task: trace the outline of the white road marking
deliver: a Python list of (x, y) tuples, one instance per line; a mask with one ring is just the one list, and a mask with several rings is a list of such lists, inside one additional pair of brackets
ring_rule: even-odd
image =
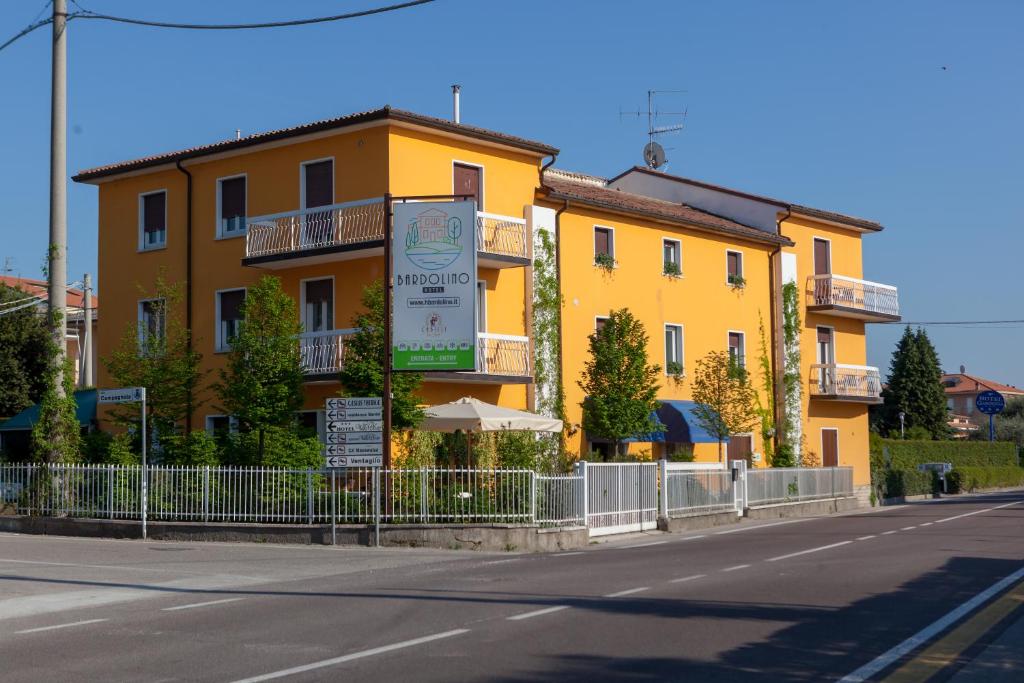
[(573, 552), (567, 552), (563, 553), (553, 554), (552, 557), (564, 557), (580, 555), (585, 553), (582, 551), (575, 551)]
[(248, 678), (235, 681), (235, 683), (253, 683), (285, 677), (343, 663), (392, 651), (468, 633), (470, 629), (457, 629), (448, 631), (353, 653), (338, 657)]
[(495, 565), (509, 563), (513, 562), (517, 562), (521, 560), (521, 558), (513, 558), (509, 559), (483, 562), (483, 565)]
[(654, 541), (656, 542), (651, 542), (627, 546), (623, 546), (622, 549), (630, 549), (647, 547), (661, 545), (666, 543), (669, 541)]
[(539, 610), (507, 617), (507, 620), (517, 621), (544, 615), (564, 610), (570, 607), (566, 605), (560, 605)]
[(705, 574), (697, 574), (689, 576), (671, 580), (670, 583), (681, 583), (690, 581), (705, 577)]
[(848, 540), (827, 545), (813, 548), (788, 554), (767, 559), (768, 562), (773, 562), (791, 558), (817, 552), (842, 546), (849, 544), (853, 542)]
[(1024, 567), (1018, 570), (967, 601), (909, 638), (841, 679), (838, 683), (863, 683), (908, 653), (916, 649), (939, 634), (1002, 591), (1024, 577)]
[(614, 598), (646, 591), (651, 589), (648, 587), (638, 587), (609, 594), (602, 596), (605, 598)]
[(909, 527), (904, 527), (899, 530), (903, 531), (907, 531), (912, 530), (918, 528), (915, 526), (907, 526)]
[(94, 619), (74, 622), (56, 625), (27, 629), (14, 632), (17, 634), (25, 634), (48, 631), (96, 623), (108, 621), (108, 619), (101, 618), (99, 619)]
[(816, 518), (806, 518), (802, 519), (796, 519), (755, 526), (743, 527), (716, 532), (715, 535), (722, 535), (767, 528), (810, 521)]
[(933, 522), (926, 522), (919, 525), (922, 527), (924, 527), (929, 526), (933, 524)]
[(954, 520), (1004, 508), (1019, 504), (1022, 501), (1015, 501), (1013, 502), (989, 508), (962, 514), (942, 519), (934, 520), (936, 524)]
[(238, 596), (237, 598), (229, 598), (203, 602), (182, 605), (164, 608), (160, 611), (175, 611), (200, 607), (230, 603), (246, 599)]
[(730, 572), (748, 568), (752, 565), (746, 564), (738, 565), (726, 568), (721, 571), (725, 572)]
[(699, 539), (704, 538), (708, 535), (705, 534), (696, 535), (684, 538), (676, 539), (676, 542), (681, 542)]
[(871, 535), (861, 536), (863, 537), (859, 537), (855, 540), (859, 541), (862, 541), (871, 539), (876, 537), (876, 535), (872, 534)]
[(882, 535), (889, 535), (898, 533), (898, 530), (889, 530), (891, 531), (882, 532), (881, 536)]

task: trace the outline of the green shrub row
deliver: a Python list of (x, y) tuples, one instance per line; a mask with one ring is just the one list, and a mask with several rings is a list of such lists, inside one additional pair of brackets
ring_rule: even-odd
[(958, 467), (948, 474), (947, 478), (950, 492), (969, 492), (980, 489), (990, 488), (1024, 486), (1024, 468), (1013, 466), (987, 467), (977, 467), (966, 466)]
[(932, 494), (938, 490), (938, 478), (933, 472), (920, 472), (915, 469), (872, 468), (872, 482), (879, 498), (891, 498), (907, 496)]
[[(931, 441), (884, 439), (873, 435), (871, 439), (871, 455), (873, 467), (887, 467), (895, 469), (915, 469), (918, 464), (933, 462), (949, 462), (956, 468), (964, 466), (975, 467), (1018, 466), (1016, 444), (1010, 442), (950, 441)], [(889, 461), (884, 458), (887, 452)]]

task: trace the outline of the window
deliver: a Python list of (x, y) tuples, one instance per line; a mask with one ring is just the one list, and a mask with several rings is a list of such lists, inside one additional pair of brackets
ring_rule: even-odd
[(225, 415), (208, 415), (205, 422), (206, 432), (212, 436), (219, 437), (231, 433), (237, 433), (238, 429), (238, 421), (236, 417)]
[(594, 254), (595, 264), (601, 266), (610, 268), (614, 266), (614, 230), (611, 228), (594, 226)]
[(730, 359), (734, 366), (740, 368), (745, 368), (745, 335), (741, 332), (734, 332), (730, 331), (728, 334), (728, 348)]
[(141, 300), (138, 305), (138, 322), (140, 347), (145, 351), (149, 345), (163, 339), (165, 332), (165, 301), (161, 299)]
[(313, 410), (308, 410), (296, 412), (296, 420), (300, 430), (311, 436), (318, 436), (323, 443), (326, 431), (326, 420), (325, 411)]
[(951, 412), (955, 411), (954, 410), (954, 399), (952, 398), (948, 398), (947, 401), (947, 410)]
[(218, 224), (217, 233), (218, 237), (226, 237), (244, 234), (246, 226), (246, 176), (237, 176), (218, 180)]
[(227, 351), (233, 338), (239, 333), (243, 317), (243, 307), (246, 293), (246, 289), (237, 289), (217, 292), (217, 316), (216, 351)]
[(609, 318), (607, 317), (599, 317), (601, 316), (595, 318), (595, 334), (599, 334), (603, 329)]
[(303, 172), (302, 179), (303, 208), (312, 208), (332, 205), (334, 201), (333, 159), (306, 163), (302, 167)]
[(681, 244), (679, 240), (667, 239), (663, 239), (663, 274), (670, 276), (677, 276), (681, 275)]
[(664, 326), (665, 332), (665, 371), (666, 375), (679, 377), (683, 374), (683, 329), (681, 325), (667, 324)]
[(334, 330), (333, 313), (333, 290), (334, 282), (332, 277), (323, 279), (303, 281), (303, 326), (305, 332), (322, 332)]
[(140, 250), (156, 249), (166, 247), (166, 191), (160, 191), (140, 195), (139, 209), (140, 239)]
[(745, 282), (743, 275), (743, 266), (742, 253), (734, 251), (727, 251), (727, 284), (741, 287)]

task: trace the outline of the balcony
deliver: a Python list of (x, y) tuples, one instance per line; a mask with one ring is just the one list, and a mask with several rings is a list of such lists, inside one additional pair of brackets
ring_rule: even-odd
[(814, 364), (811, 368), (809, 388), (811, 398), (847, 402), (874, 404), (881, 404), (881, 382), (878, 367), (837, 364), (832, 365)]
[[(312, 264), (383, 255), (385, 223), (386, 219), (384, 197), (248, 218), (245, 255), (243, 265), (271, 269), (288, 268)], [(530, 264), (526, 221), (520, 218), (477, 212), (478, 266), (493, 268), (521, 267)]]
[(897, 287), (841, 276), (825, 274), (809, 276), (807, 287), (807, 311), (858, 319), (866, 321), (896, 321), (900, 319)]
[[(426, 381), (453, 382), (466, 382), (496, 384), (519, 384), (532, 382), (529, 353), (529, 339), (524, 336), (479, 333), (477, 350), (479, 370), (475, 372), (454, 372), (430, 373), (425, 376)], [(358, 330), (353, 328), (320, 332), (303, 333), (299, 337), (301, 358), (307, 382), (337, 381), (337, 376), (343, 367), (346, 343)]]

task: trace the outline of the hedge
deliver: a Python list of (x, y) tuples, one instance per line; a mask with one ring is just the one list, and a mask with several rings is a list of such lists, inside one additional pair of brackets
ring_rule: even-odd
[[(954, 440), (938, 441), (923, 441), (873, 438), (871, 440), (871, 459), (873, 468), (882, 467), (916, 470), (918, 464), (933, 462), (949, 462), (955, 467), (1006, 467), (1019, 465), (1015, 443), (1008, 442), (958, 441)], [(886, 449), (888, 453), (888, 463), (884, 455)]]
[(963, 491), (969, 492), (974, 490), (988, 488), (1024, 486), (1024, 468), (1016, 466), (982, 467), (963, 466), (956, 468), (946, 476), (951, 493)]
[(915, 469), (872, 469), (872, 482), (881, 498), (890, 498), (915, 495), (931, 494), (938, 490), (937, 476), (932, 472), (920, 472)]

